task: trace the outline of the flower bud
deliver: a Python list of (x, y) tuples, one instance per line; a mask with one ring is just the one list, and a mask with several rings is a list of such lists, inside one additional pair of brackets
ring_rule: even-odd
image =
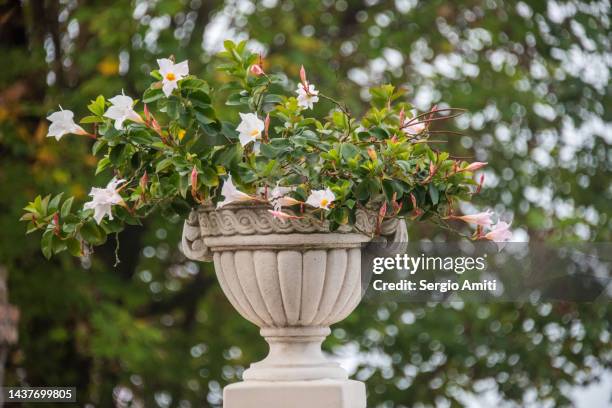
[(300, 69), (300, 79), (302, 83), (302, 84), (306, 84), (307, 82), (305, 69), (303, 65), (302, 65)]
[(55, 226), (54, 230), (54, 234), (57, 235), (59, 235), (60, 231), (59, 214), (56, 212), (53, 217), (53, 222)]
[(146, 169), (143, 175), (140, 179), (139, 181), (139, 185), (140, 187), (143, 192), (146, 190), (149, 180), (147, 172), (146, 173)]
[(259, 76), (263, 75), (265, 73), (261, 65), (259, 64), (254, 64), (250, 67), (249, 71), (252, 75)]
[(151, 117), (147, 104), (144, 104), (144, 109), (145, 123), (148, 124), (149, 124)]
[(194, 166), (191, 173), (191, 182), (192, 194), (195, 198), (195, 196), (197, 189), (198, 175), (198, 171), (196, 166)]
[(485, 178), (485, 176), (483, 173), (480, 178), (480, 179), (479, 183), (475, 192), (475, 194), (479, 194), (483, 186)]
[(473, 172), (478, 170), (481, 168), (485, 167), (488, 163), (486, 162), (473, 162), (463, 169), (461, 170), (466, 171)]
[(433, 177), (437, 172), (437, 167), (434, 162), (430, 162), (429, 169), (429, 178), (433, 178)]

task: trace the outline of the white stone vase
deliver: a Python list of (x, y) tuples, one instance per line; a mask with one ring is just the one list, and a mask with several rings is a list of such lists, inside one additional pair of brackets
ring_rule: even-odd
[[(327, 359), (321, 350), (322, 341), (330, 334), (329, 326), (346, 318), (358, 305), (362, 296), (361, 267), (361, 250), (363, 245), (371, 240), (376, 226), (375, 213), (358, 212), (356, 227), (347, 227), (331, 233), (327, 222), (309, 219), (278, 220), (269, 213), (270, 206), (248, 203), (229, 205), (217, 211), (212, 207), (202, 207), (190, 214), (183, 231), (183, 250), (189, 258), (202, 261), (214, 261), (216, 274), (223, 292), (236, 310), (247, 320), (258, 326), (270, 349), (266, 358), (252, 365), (243, 373), (243, 382), (226, 387), (224, 391), (224, 406), (230, 408), (255, 407), (320, 407), (365, 408), (365, 388), (362, 383), (349, 380), (346, 371), (338, 364)], [(381, 232), (397, 241), (405, 242), (406, 228), (402, 221), (394, 220), (383, 224)], [(296, 401), (292, 404), (286, 404), (286, 397)]]

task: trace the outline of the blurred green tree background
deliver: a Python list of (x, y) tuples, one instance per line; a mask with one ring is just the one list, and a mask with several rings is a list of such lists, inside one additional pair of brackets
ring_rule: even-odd
[[(40, 252), (37, 237), (24, 235), (20, 209), (38, 193), (66, 191), (84, 201), (91, 185), (105, 185), (110, 175), (95, 176), (90, 139), (68, 135), (60, 143), (46, 137), (46, 116), (60, 105), (83, 117), (86, 103), (98, 95), (139, 94), (148, 86), (155, 59), (174, 54), (179, 62), (188, 58), (191, 71), (214, 81), (224, 81), (210, 60), (226, 38), (250, 40), (249, 46), (264, 53), (266, 70), (283, 70), (294, 83), (301, 63), (307, 68), (310, 80), (326, 93), (347, 101), (354, 112), (362, 111), (369, 86), (387, 81), (408, 88), (410, 101), (423, 111), (433, 105), (467, 108), (468, 113), (447, 126), (464, 135), (439, 135), (442, 144), (456, 155), (489, 162), (484, 190), (474, 204), (480, 209), (488, 205), (512, 220), (518, 239), (558, 241), (610, 241), (612, 138), (610, 76), (612, 61), (609, 1), (551, 1), (521, 2), (498, 0), (429, 1), (335, 0), (226, 0), (0, 0), (0, 266), (9, 271), (10, 301), (21, 309), (19, 344), (9, 353), (5, 385), (75, 385), (81, 405), (187, 407), (220, 406), (223, 385), (238, 380), (245, 365), (264, 356), (266, 349), (254, 326), (241, 319), (220, 292), (211, 265), (191, 263), (178, 251), (182, 219), (153, 218), (144, 228), (130, 228), (120, 235), (120, 264), (113, 268), (115, 244), (112, 239), (91, 257), (79, 261), (63, 255), (47, 262)], [(349, 319), (336, 327), (326, 346), (331, 352), (352, 353), (357, 379), (367, 380), (370, 407), (463, 406), (467, 396), (492, 390), (502, 399), (520, 406), (572, 406), (568, 389), (598, 380), (612, 365), (610, 338), (612, 310), (608, 304), (534, 303), (466, 304), (459, 308), (443, 304), (363, 303)], [(446, 232), (427, 225), (410, 228), (411, 238), (446, 239)], [(225, 107), (223, 114), (231, 118), (237, 112)]]

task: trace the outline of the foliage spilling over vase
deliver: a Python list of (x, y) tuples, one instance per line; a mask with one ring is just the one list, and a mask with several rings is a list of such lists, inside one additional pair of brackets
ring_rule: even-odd
[[(408, 218), (419, 221), (432, 221), (446, 226), (449, 219), (459, 219), (477, 226), (471, 239), (488, 239), (502, 243), (510, 238), (509, 224), (499, 219), (495, 225), (492, 212), (458, 216), (454, 211), (459, 201), (466, 201), (481, 190), (482, 180), (474, 181), (474, 172), (487, 163), (466, 163), (430, 146), (431, 123), (455, 117), (461, 113), (460, 109), (446, 108), (417, 113), (403, 99), (405, 91), (388, 84), (370, 89), (371, 107), (361, 118), (354, 117), (343, 102), (336, 100), (319, 91), (302, 66), (298, 78), (289, 78), (283, 74), (265, 72), (262, 57), (247, 50), (245, 42), (237, 44), (228, 41), (219, 56), (224, 62), (218, 66), (223, 84), (214, 89), (206, 82), (190, 74), (187, 60), (177, 64), (173, 59), (158, 59), (159, 68), (150, 74), (155, 80), (138, 101), (122, 93), (109, 99), (100, 96), (87, 107), (91, 113), (76, 124), (72, 111), (62, 109), (50, 115), (49, 136), (59, 140), (68, 133), (94, 138), (93, 153), (98, 158), (96, 173), (108, 172), (110, 181), (105, 187), (90, 189), (91, 200), (78, 208), (73, 205), (74, 197), (54, 196), (37, 197), (27, 205), (22, 220), (28, 222), (28, 233), (42, 229), (41, 251), (48, 257), (65, 250), (76, 256), (89, 253), (92, 247), (104, 243), (108, 234), (117, 233), (127, 224), (136, 224), (157, 209), (186, 217), (191, 208), (204, 204), (213, 204), (218, 208), (233, 202), (268, 203), (270, 213), (281, 222), (291, 219), (313, 218), (327, 221), (331, 232), (343, 226), (355, 226), (357, 211), (371, 212), (378, 220), (379, 227), (387, 219)], [(239, 113), (232, 122), (219, 121), (215, 109), (223, 104), (238, 107)], [(315, 105), (325, 104), (327, 114), (322, 119), (310, 115)], [(378, 227), (369, 235), (380, 233)]]

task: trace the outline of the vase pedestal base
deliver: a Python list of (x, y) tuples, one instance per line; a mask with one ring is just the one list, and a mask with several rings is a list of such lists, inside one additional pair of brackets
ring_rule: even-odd
[(366, 408), (366, 395), (364, 383), (352, 380), (329, 380), (298, 381), (246, 381), (232, 384), (224, 388), (224, 408), (362, 408)]

